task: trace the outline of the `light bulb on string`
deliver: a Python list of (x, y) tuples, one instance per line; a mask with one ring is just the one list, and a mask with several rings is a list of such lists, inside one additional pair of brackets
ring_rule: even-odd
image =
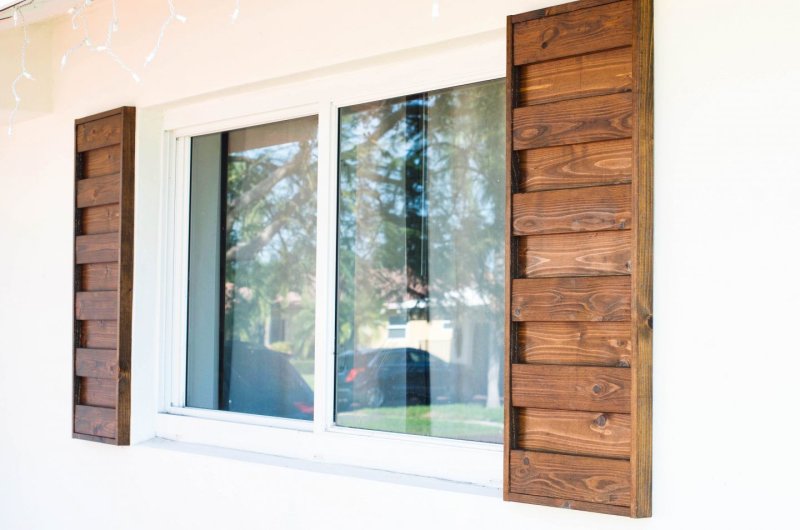
[(13, 18), (15, 27), (21, 23), (23, 34), (23, 41), (21, 49), (21, 64), (20, 73), (16, 76), (11, 85), (11, 91), (15, 104), (9, 116), (8, 129), (8, 135), (11, 136), (13, 132), (15, 118), (20, 108), (22, 100), (17, 88), (19, 82), (23, 79), (33, 81), (34, 79), (33, 75), (28, 71), (26, 61), (27, 52), (30, 41), (28, 33), (28, 26), (22, 11), (22, 7), (18, 5), (14, 7)]
[(176, 11), (174, 4), (172, 0), (167, 0), (169, 15), (163, 23), (154, 47), (145, 60), (144, 66), (147, 67), (156, 57), (160, 48), (167, 29), (175, 19), (176, 20), (184, 24), (187, 20), (187, 18)]

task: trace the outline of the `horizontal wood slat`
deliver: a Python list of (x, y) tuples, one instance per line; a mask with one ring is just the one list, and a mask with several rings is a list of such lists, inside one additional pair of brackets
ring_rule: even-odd
[(115, 232), (119, 231), (120, 221), (120, 212), (118, 204), (100, 206), (83, 208), (80, 213), (80, 231), (79, 235), (89, 235), (93, 234)]
[(630, 505), (631, 479), (631, 470), (629, 461), (554, 454), (517, 450), (512, 450), (510, 456), (511, 469), (510, 486), (511, 491), (524, 494), (558, 498), (565, 498), (588, 502), (625, 506)]
[(630, 228), (632, 216), (631, 195), (630, 185), (618, 185), (514, 194), (512, 200), (512, 226), (514, 235), (528, 235), (606, 230), (621, 230)]
[(521, 65), (601, 50), (631, 45), (633, 41), (632, 30), (632, 9), (630, 0), (625, 0), (618, 2), (590, 9), (584, 9), (514, 24), (513, 37), (514, 46), (513, 59), (515, 65)]
[(75, 318), (78, 320), (116, 320), (118, 316), (118, 296), (116, 291), (97, 291), (95, 292), (76, 292), (75, 297)]
[(118, 114), (81, 124), (76, 125), (76, 149), (79, 153), (112, 145), (121, 143), (123, 134), (123, 127), (122, 114)]
[(119, 373), (116, 350), (102, 349), (95, 349), (77, 348), (75, 360), (75, 375), (82, 377), (89, 377), (105, 379), (116, 379)]
[(118, 203), (120, 199), (120, 178), (119, 174), (105, 176), (88, 179), (84, 179), (77, 181), (77, 191), (76, 206), (79, 208), (109, 204)]
[(630, 278), (625, 276), (604, 277), (517, 279), (512, 281), (512, 297), (511, 304), (513, 321), (630, 321), (631, 301), (631, 289)]
[(78, 404), (114, 408), (116, 404), (117, 396), (117, 385), (116, 381), (111, 379), (87, 377), (81, 377), (79, 380), (79, 385)]
[(119, 259), (119, 233), (106, 233), (108, 234), (85, 235), (76, 237), (76, 264), (94, 263), (115, 262)]
[(632, 134), (632, 95), (628, 93), (562, 101), (532, 106), (521, 107), (514, 109), (513, 128), (513, 149), (519, 150), (629, 138)]
[(82, 291), (117, 291), (119, 279), (118, 276), (118, 263), (96, 263), (94, 264), (87, 264), (80, 266), (80, 282), (78, 288)]
[(520, 239), (519, 248), (519, 275), (526, 278), (573, 276), (629, 275), (631, 271), (631, 232), (626, 231), (610, 231), (529, 236)]
[(76, 405), (74, 427), (75, 432), (83, 434), (108, 438), (116, 438), (117, 430), (116, 410), (112, 408), (105, 408), (93, 406)]
[(512, 406), (545, 409), (629, 413), (631, 405), (630, 398), (631, 372), (628, 368), (573, 366), (557, 366), (512, 364)]
[(631, 327), (629, 322), (520, 322), (517, 329), (518, 359), (521, 363), (540, 364), (604, 366), (630, 367), (632, 359)]
[(121, 145), (110, 146), (85, 152), (83, 155), (83, 165), (82, 176), (85, 178), (91, 178), (120, 173), (121, 167)]
[(576, 510), (592, 512), (611, 515), (624, 516), (629, 515), (630, 509), (628, 506), (619, 506), (608, 504), (584, 502), (571, 499), (548, 497), (529, 495), (508, 491), (504, 493), (504, 499), (508, 501), (541, 505), (546, 506), (571, 510)]
[(559, 411), (524, 408), (518, 410), (518, 448), (522, 449), (614, 458), (629, 458), (631, 443), (631, 420), (629, 414), (574, 411)]
[(115, 349), (117, 346), (118, 326), (117, 321), (113, 320), (101, 321), (103, 320), (92, 320), (90, 321), (80, 321), (80, 347), (94, 349)]
[(569, 188), (577, 188), (600, 185), (631, 183), (632, 161), (632, 144), (630, 139), (616, 140), (527, 150), (519, 152), (520, 176), (520, 191), (527, 192)]
[(632, 49), (628, 47), (530, 65), (520, 67), (519, 84), (519, 105), (523, 106), (586, 97), (631, 91), (632, 87)]

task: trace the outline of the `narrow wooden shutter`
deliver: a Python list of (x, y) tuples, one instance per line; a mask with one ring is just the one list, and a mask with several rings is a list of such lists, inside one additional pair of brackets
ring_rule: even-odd
[(119, 445), (129, 445), (130, 405), (131, 315), (133, 260), (134, 164), (135, 108), (126, 107), (75, 121), (75, 204), (74, 317), (73, 437)]
[(507, 178), (508, 183), (506, 423), (504, 496), (509, 500), (638, 517), (651, 516), (652, 148), (652, 0), (585, 0), (508, 17)]

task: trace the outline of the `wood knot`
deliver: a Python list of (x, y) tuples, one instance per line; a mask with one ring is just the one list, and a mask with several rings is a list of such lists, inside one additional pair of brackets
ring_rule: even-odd
[(648, 326), (652, 331), (653, 327), (653, 315), (649, 315), (647, 319), (647, 324)]
[(606, 425), (607, 421), (607, 420), (606, 416), (601, 414), (601, 415), (596, 418), (595, 423), (596, 425), (600, 427), (604, 427)]
[(595, 384), (592, 388), (592, 392), (595, 394), (599, 394), (602, 390), (602, 389), (601, 385), (597, 384)]
[(542, 49), (546, 49), (548, 46), (549, 45), (548, 42), (544, 41), (546, 42), (542, 42), (541, 47)]
[(521, 312), (520, 308), (515, 308), (514, 313), (515, 316), (520, 316)]
[(530, 462), (528, 457), (527, 456), (523, 458), (523, 464), (527, 466), (530, 465)]

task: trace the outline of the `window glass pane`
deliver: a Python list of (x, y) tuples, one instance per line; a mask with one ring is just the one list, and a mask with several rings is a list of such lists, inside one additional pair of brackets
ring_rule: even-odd
[(317, 117), (309, 117), (195, 138), (192, 143), (188, 327), (187, 406), (302, 419), (313, 418), (317, 156)]
[(343, 426), (500, 443), (503, 435), (502, 370), (503, 351), (505, 162), (504, 81), (496, 80), (340, 109), (340, 126), (336, 397), (336, 423)]

